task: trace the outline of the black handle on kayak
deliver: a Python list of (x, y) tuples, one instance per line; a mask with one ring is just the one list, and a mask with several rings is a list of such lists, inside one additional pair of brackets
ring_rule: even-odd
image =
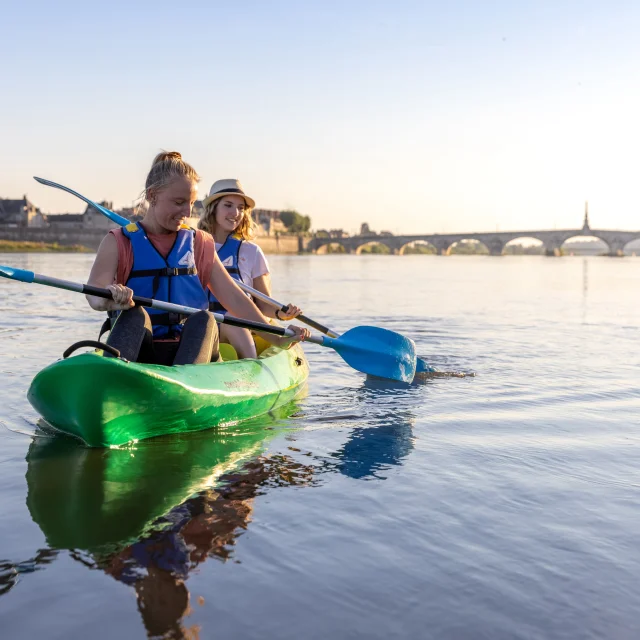
[(76, 350), (83, 347), (94, 347), (109, 353), (115, 357), (120, 359), (120, 351), (108, 344), (93, 340), (83, 340), (73, 344), (64, 351), (63, 356), (64, 359), (68, 358)]

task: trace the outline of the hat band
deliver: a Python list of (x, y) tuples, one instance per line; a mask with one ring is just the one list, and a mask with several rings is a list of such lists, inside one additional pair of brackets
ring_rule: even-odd
[(240, 194), (244, 196), (244, 192), (240, 189), (234, 188), (231, 188), (227, 189), (223, 189), (210, 195), (209, 197), (213, 197), (219, 194), (236, 193)]

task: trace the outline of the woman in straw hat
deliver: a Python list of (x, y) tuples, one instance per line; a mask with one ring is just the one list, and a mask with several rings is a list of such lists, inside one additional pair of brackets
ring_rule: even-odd
[[(214, 317), (209, 311), (208, 290), (215, 291), (234, 315), (254, 321), (267, 322), (254, 303), (237, 288), (217, 257), (213, 240), (209, 234), (186, 225), (197, 193), (198, 173), (176, 152), (162, 152), (155, 158), (146, 181), (144, 196), (149, 206), (143, 220), (109, 232), (100, 245), (89, 279), (90, 284), (110, 289), (113, 300), (87, 296), (91, 308), (118, 316), (106, 342), (119, 350), (126, 360), (168, 365), (207, 363), (218, 358), (218, 329)], [(191, 316), (182, 316), (134, 306), (133, 294), (202, 309)], [(293, 326), (297, 336), (290, 341), (263, 334), (269, 342), (284, 347), (309, 335), (307, 331)]]
[[(199, 228), (210, 233), (214, 238), (217, 252), (222, 264), (233, 279), (241, 281), (270, 296), (271, 292), (270, 274), (267, 261), (260, 247), (251, 241), (254, 230), (252, 211), (256, 202), (245, 193), (239, 181), (235, 179), (217, 180), (212, 186), (209, 195), (203, 202), (204, 210), (199, 223)], [(234, 347), (241, 358), (256, 358), (256, 347), (250, 334), (247, 330), (221, 325), (221, 341), (228, 342)], [(288, 305), (286, 311), (276, 310), (257, 299), (255, 303), (264, 315), (286, 321), (294, 318), (301, 314), (301, 310), (295, 305)], [(210, 310), (224, 313), (227, 311), (213, 293), (209, 290)]]

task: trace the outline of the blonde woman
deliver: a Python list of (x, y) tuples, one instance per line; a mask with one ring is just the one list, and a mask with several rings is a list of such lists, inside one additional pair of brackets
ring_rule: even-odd
[[(204, 211), (199, 223), (199, 228), (210, 233), (214, 238), (217, 252), (222, 264), (233, 279), (241, 281), (270, 296), (271, 286), (268, 263), (260, 247), (249, 240), (253, 237), (254, 225), (251, 213), (255, 203), (244, 191), (239, 181), (235, 179), (217, 180), (211, 187), (209, 196), (203, 201)], [(240, 358), (256, 358), (255, 343), (247, 330), (222, 325), (220, 329), (221, 341), (232, 343)], [(257, 299), (255, 303), (264, 315), (285, 321), (293, 319), (302, 313), (299, 307), (289, 304), (286, 311), (276, 310)], [(216, 297), (214, 293), (209, 291), (210, 310), (223, 313), (227, 310)]]
[[(144, 195), (149, 206), (143, 220), (109, 232), (100, 245), (89, 279), (89, 284), (110, 289), (113, 299), (109, 300), (87, 295), (90, 306), (97, 311), (117, 312), (118, 316), (107, 341), (127, 360), (166, 365), (207, 363), (218, 358), (218, 335), (217, 324), (209, 310), (208, 290), (212, 291), (235, 316), (261, 322), (267, 321), (251, 300), (238, 289), (217, 257), (213, 240), (209, 234), (191, 229), (186, 223), (196, 198), (199, 176), (178, 152), (162, 152), (155, 158), (146, 180)], [(198, 308), (203, 310), (188, 317), (134, 306), (132, 298), (134, 294)], [(297, 338), (289, 341), (265, 335), (265, 339), (282, 347), (310, 335), (304, 330), (293, 326)]]

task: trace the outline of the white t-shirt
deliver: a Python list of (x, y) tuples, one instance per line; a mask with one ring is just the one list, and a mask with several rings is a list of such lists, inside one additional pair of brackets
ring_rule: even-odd
[[(243, 241), (240, 247), (239, 254), (239, 268), (242, 280), (246, 284), (253, 286), (253, 279), (269, 273), (269, 267), (265, 256), (261, 248), (257, 245), (248, 241)], [(221, 243), (215, 242), (216, 252), (222, 247)]]

